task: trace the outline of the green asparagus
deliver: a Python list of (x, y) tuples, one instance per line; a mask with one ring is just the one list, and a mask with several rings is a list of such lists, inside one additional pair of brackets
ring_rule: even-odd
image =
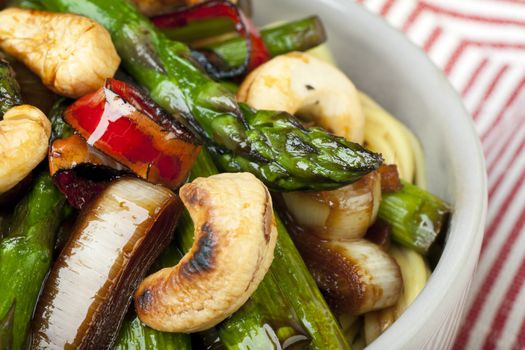
[(25, 343), (31, 317), (40, 291), (41, 285), (51, 264), (54, 244), (55, 233), (61, 221), (65, 199), (54, 185), (46, 169), (40, 173), (31, 192), (16, 206), (7, 233), (0, 242), (0, 316), (0, 333), (4, 339), (10, 339), (12, 349), (22, 349)]
[(380, 206), (378, 214), (379, 218), (389, 223), (392, 229), (392, 238), (397, 242), (422, 254), (426, 254), (431, 246), (439, 235), (446, 230), (450, 211), (449, 205), (439, 198), (424, 190), (403, 180), (402, 182), (403, 187), (400, 191), (391, 193), (384, 193)]
[[(191, 350), (191, 340), (189, 334), (182, 334), (161, 332), (150, 328), (143, 324), (133, 311), (130, 311), (122, 324), (117, 340), (114, 346), (114, 350), (125, 350), (129, 349), (138, 350)], [(152, 272), (156, 271), (162, 268), (175, 265), (180, 259), (182, 255), (178, 249), (171, 245), (160, 256), (152, 268)]]
[[(239, 311), (216, 327), (222, 342), (227, 349), (276, 349), (286, 344), (297, 342), (296, 346), (307, 349), (349, 349), (339, 326), (319, 291), (282, 223), (278, 219), (278, 239), (274, 255), (274, 260), (268, 272), (256, 291)], [(175, 237), (184, 251), (188, 251), (193, 243), (193, 224), (188, 214), (181, 216)], [(191, 178), (218, 173), (209, 155), (203, 151), (192, 169)]]
[(318, 128), (305, 129), (294, 116), (283, 112), (257, 111), (244, 104), (238, 104), (232, 94), (204, 74), (191, 58), (191, 53), (187, 46), (179, 42), (171, 41), (125, 0), (33, 0), (36, 6), (40, 5), (49, 10), (61, 12), (71, 12), (92, 18), (107, 28), (121, 57), (124, 68), (143, 86), (148, 89), (153, 99), (166, 110), (182, 119), (189, 128), (203, 139), (224, 171), (251, 171), (274, 190), (317, 190), (335, 188), (355, 181), (367, 173), (376, 169), (382, 162), (381, 156)]
[(12, 69), (8, 63), (0, 53), (0, 120), (7, 111), (12, 107), (16, 105), (22, 104), (20, 89), (18, 84), (15, 79), (15, 75)]
[[(305, 51), (321, 44), (326, 40), (325, 32), (320, 20), (317, 16), (313, 16), (303, 19), (286, 23), (261, 30), (261, 36), (271, 56), (272, 57), (293, 51)], [(202, 46), (214, 52), (222, 58), (229, 66), (233, 67), (240, 66), (244, 61), (247, 54), (246, 45), (243, 38), (238, 37)]]

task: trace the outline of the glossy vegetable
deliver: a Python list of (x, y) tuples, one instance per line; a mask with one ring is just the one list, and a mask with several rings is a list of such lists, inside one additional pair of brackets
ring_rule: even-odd
[(353, 184), (332, 191), (314, 192), (296, 192), (282, 193), (288, 210), (293, 217), (295, 222), (317, 236), (327, 240), (347, 240), (363, 238), (369, 226), (375, 221), (381, 199), (381, 176), (376, 172), (372, 172)]
[(185, 8), (169, 14), (159, 16), (152, 18), (153, 23), (160, 28), (177, 28), (208, 19), (213, 19), (215, 20), (223, 18), (230, 19), (233, 25), (233, 29), (239, 33), (244, 39), (246, 53), (241, 64), (234, 66), (227, 65), (224, 67), (220, 64), (215, 63), (213, 57), (208, 57), (210, 53), (197, 51), (193, 51), (193, 56), (204, 68), (209, 75), (215, 79), (225, 79), (237, 77), (245, 74), (249, 71), (254, 69), (269, 59), (269, 53), (257, 29), (250, 19), (243, 14), (238, 7), (228, 0), (210, 0), (194, 6)]
[(0, 121), (6, 111), (7, 112), (10, 108), (14, 106), (22, 103), (20, 88), (17, 82), (16, 83), (14, 72), (11, 67), (0, 53)]
[(9, 220), (11, 224), (0, 243), (0, 344), (10, 343), (10, 346), (0, 348), (4, 349), (22, 349), (25, 342), (32, 314), (44, 279), (51, 264), (56, 231), (61, 221), (61, 212), (65, 203), (65, 198), (53, 184), (47, 172), (43, 170), (37, 178), (32, 189), (24, 199), (15, 207), (14, 212)]
[(294, 238), (309, 269), (312, 273), (318, 285), (326, 297), (328, 302), (337, 313), (349, 313), (353, 315), (357, 315), (394, 305), (397, 301), (400, 295), (402, 287), (402, 280), (398, 265), (389, 255), (374, 244), (362, 239), (351, 241), (321, 241), (307, 236), (308, 232)]
[[(119, 335), (113, 347), (114, 350), (190, 350), (192, 349), (190, 334), (161, 332), (148, 327), (142, 323), (133, 310), (129, 311), (120, 328)], [(172, 266), (178, 263), (182, 255), (178, 249), (173, 245), (169, 245), (166, 249), (156, 261), (153, 266), (151, 272), (155, 272), (162, 268)]]
[(236, 102), (234, 96), (203, 74), (189, 59), (191, 53), (185, 45), (169, 40), (124, 0), (107, 1), (101, 0), (49, 0), (51, 1), (34, 1), (49, 10), (75, 13), (90, 17), (105, 26), (109, 31), (126, 69), (139, 83), (148, 89), (153, 99), (169, 112), (182, 118), (189, 127), (205, 141), (223, 170), (235, 172), (244, 171), (252, 172), (274, 190), (324, 189), (337, 187), (353, 182), (379, 166), (382, 160), (380, 156), (370, 152), (358, 145), (332, 135), (321, 129), (316, 128), (306, 129), (290, 114), (281, 112), (258, 111)]
[[(322, 44), (326, 39), (326, 35), (321, 20), (316, 16), (312, 16), (307, 18), (261, 29), (261, 35), (271, 57), (273, 57), (293, 51), (305, 51)], [(231, 66), (237, 66), (242, 63), (247, 54), (246, 46), (241, 38), (232, 38), (226, 40), (203, 45), (204, 48), (212, 51), (224, 60)]]
[(66, 109), (64, 113), (64, 120), (76, 130), (91, 145), (113, 158), (130, 169), (137, 175), (151, 182), (165, 185), (170, 188), (178, 188), (186, 178), (193, 162), (200, 150), (200, 146), (196, 144), (193, 136), (181, 125), (164, 116), (158, 107), (152, 103), (144, 102), (140, 93), (132, 86), (118, 80), (108, 79), (104, 87), (92, 94), (82, 97)]
[(70, 238), (57, 260), (46, 282), (35, 313), (33, 341), (31, 345), (35, 348), (62, 348), (66, 347), (78, 349), (107, 348), (111, 346), (130, 302), (132, 293), (138, 282), (170, 240), (179, 214), (182, 208), (180, 201), (172, 192), (160, 186), (153, 185), (138, 179), (121, 179), (114, 182), (82, 212)]
[(431, 245), (442, 232), (446, 230), (450, 214), (450, 207), (444, 201), (430, 193), (416, 186), (402, 180), (402, 190), (392, 193), (385, 193), (378, 212), (378, 217), (390, 224), (392, 231), (392, 239), (397, 242), (422, 254), (426, 254)]
[(48, 155), (50, 173), (56, 185), (66, 197), (70, 205), (74, 208), (81, 209), (103, 190), (108, 186), (109, 182), (119, 175), (130, 172), (125, 167), (89, 145), (63, 120), (62, 116), (69, 103), (67, 99), (59, 99), (53, 106), (50, 113), (52, 132), (52, 140)]
[[(300, 348), (313, 349), (349, 349), (338, 324), (320, 293), (297, 250), (281, 222), (277, 217), (278, 238), (274, 254), (274, 260), (269, 271), (255, 292), (239, 311), (216, 327), (222, 343), (228, 349), (270, 349), (294, 345)], [(184, 251), (189, 250), (193, 244), (193, 223), (187, 215), (183, 215), (177, 229), (176, 239), (180, 240), (180, 244)], [(202, 152), (192, 170), (191, 177), (208, 176), (218, 172), (207, 152)]]

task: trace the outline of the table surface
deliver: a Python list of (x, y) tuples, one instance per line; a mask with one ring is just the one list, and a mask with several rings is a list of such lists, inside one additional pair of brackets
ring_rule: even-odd
[(482, 143), (486, 159), (488, 175), (489, 201), (487, 225), (479, 263), (473, 281), (465, 312), (454, 349), (525, 349), (525, 185), (525, 65), (525, 0), (424, 0), (357, 0), (369, 10), (382, 16), (393, 26), (405, 32), (410, 39), (425, 50), (434, 63), (442, 69), (461, 96), (474, 121)]

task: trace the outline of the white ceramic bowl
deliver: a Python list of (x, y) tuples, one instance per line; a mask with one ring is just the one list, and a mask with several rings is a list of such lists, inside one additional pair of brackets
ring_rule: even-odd
[(484, 228), (486, 208), (486, 175), (482, 151), (470, 117), (458, 96), (439, 69), (435, 67), (422, 51), (407, 40), (403, 34), (392, 28), (381, 19), (367, 12), (359, 5), (350, 0), (254, 0), (254, 10), (256, 21), (262, 24), (316, 14), (322, 18), (328, 33), (329, 43), (339, 65), (360, 89), (369, 94), (416, 133), (423, 146), (430, 190), (453, 204), (454, 210), (444, 252), (427, 285), (409, 309), (367, 349), (446, 349), (450, 347), (459, 325), (467, 291), (479, 254)]

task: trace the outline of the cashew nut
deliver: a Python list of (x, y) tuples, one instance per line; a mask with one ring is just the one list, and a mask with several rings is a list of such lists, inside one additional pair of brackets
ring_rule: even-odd
[(51, 126), (49, 121), (45, 115), (37, 108), (29, 105), (21, 105), (12, 108), (4, 114), (4, 118), (0, 123), (0, 157), (1, 161), (0, 172), (0, 194), (6, 192), (27, 176), (47, 155), (48, 146), (48, 142), (51, 132)]
[(179, 332), (194, 332), (208, 329), (223, 320), (241, 307), (255, 290), (263, 278), (272, 262), (277, 233), (269, 192), (263, 184), (250, 173), (226, 173), (198, 179), (180, 188), (180, 197), (187, 208), (195, 224), (195, 239), (193, 247), (176, 266), (164, 269), (146, 278), (140, 285), (135, 295), (135, 308), (140, 319), (149, 326), (160, 331)]
[(337, 135), (358, 143), (362, 143), (364, 138), (364, 127), (365, 119), (361, 107), (356, 88), (346, 75), (337, 68), (306, 53), (292, 52), (274, 58), (256, 69), (243, 81), (237, 96), (238, 100), (245, 102), (256, 109), (281, 110), (307, 118), (316, 124)]
[(13, 8), (9, 8), (0, 12), (0, 48), (23, 62), (36, 74), (40, 77), (45, 85), (58, 94), (74, 98), (79, 97), (96, 90), (103, 86), (105, 79), (113, 76), (120, 63), (120, 59), (106, 29), (93, 20), (73, 14), (62, 14)]

